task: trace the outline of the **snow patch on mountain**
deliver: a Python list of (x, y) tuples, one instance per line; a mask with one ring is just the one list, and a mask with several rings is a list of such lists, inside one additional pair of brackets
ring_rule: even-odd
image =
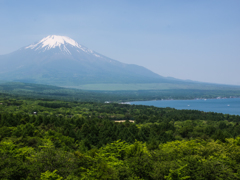
[[(70, 50), (65, 46), (70, 45), (72, 45), (71, 46), (81, 50), (87, 53), (90, 53), (97, 57), (101, 57), (101, 56), (95, 53), (91, 50), (77, 43), (77, 42), (70, 38), (65, 36), (51, 35), (50, 35), (39, 41), (39, 42), (26, 47), (24, 48), (27, 49), (31, 49), (36, 51), (37, 50), (44, 52), (44, 51), (49, 50), (54, 48), (59, 47), (59, 49), (63, 52), (67, 53), (67, 54), (71, 55), (71, 54)], [(76, 51), (80, 53), (80, 51), (78, 50)]]
[(52, 36), (48, 36), (39, 41), (38, 43), (30, 45), (31, 46), (26, 47), (26, 49), (30, 48), (31, 49), (37, 48), (37, 49), (41, 48), (52, 49), (50, 48), (61, 47), (59, 46), (66, 44), (64, 43), (69, 44), (73, 46), (78, 47), (79, 47), (78, 43), (72, 39), (68, 37), (64, 36), (50, 35)]

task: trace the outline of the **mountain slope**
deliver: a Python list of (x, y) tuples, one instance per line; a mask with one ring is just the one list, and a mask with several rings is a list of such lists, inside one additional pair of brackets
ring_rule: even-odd
[(110, 83), (172, 83), (180, 82), (179, 80), (163, 77), (143, 67), (136, 65), (122, 63), (95, 52), (79, 44), (70, 38), (63, 36), (52, 35), (47, 37), (36, 43), (20, 49), (19, 50), (9, 54), (0, 56), (0, 79), (5, 80), (37, 83), (58, 85), (65, 86), (75, 86), (81, 84)]

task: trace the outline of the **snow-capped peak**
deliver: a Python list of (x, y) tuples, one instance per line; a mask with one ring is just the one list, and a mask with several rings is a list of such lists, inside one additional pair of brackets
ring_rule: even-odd
[(38, 43), (30, 45), (31, 46), (26, 47), (26, 49), (28, 48), (33, 49), (40, 45), (42, 45), (39, 47), (43, 48), (46, 47), (48, 49), (54, 48), (58, 46), (59, 48), (62, 44), (63, 45), (66, 43), (76, 47), (80, 46), (79, 45), (77, 42), (70, 38), (65, 36), (49, 35), (51, 36), (48, 36), (39, 41)]
[[(97, 57), (101, 57), (100, 56), (92, 51), (93, 50), (87, 49), (88, 48), (82, 46), (72, 39), (68, 37), (64, 36), (53, 35), (49, 35), (38, 42), (38, 43), (30, 45), (24, 48), (27, 49), (39, 50), (42, 52), (49, 50), (53, 48), (59, 47), (59, 49), (63, 52), (68, 53), (66, 54), (71, 54), (70, 50), (65, 46), (68, 45), (69, 45), (76, 48), (81, 50), (87, 53), (91, 53)], [(79, 52), (79, 50), (76, 51)]]

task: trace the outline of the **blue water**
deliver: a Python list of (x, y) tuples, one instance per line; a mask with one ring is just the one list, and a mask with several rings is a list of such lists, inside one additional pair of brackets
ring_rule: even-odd
[(186, 100), (167, 100), (147, 101), (138, 101), (130, 102), (130, 104), (141, 105), (145, 105), (159, 107), (169, 107), (177, 109), (187, 109), (198, 110), (208, 112), (214, 112), (227, 114), (236, 115), (240, 115), (240, 98), (229, 98), (227, 99), (212, 99)]

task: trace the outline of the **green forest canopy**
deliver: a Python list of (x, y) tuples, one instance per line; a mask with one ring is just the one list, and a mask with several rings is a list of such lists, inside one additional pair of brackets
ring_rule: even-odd
[[(192, 110), (178, 110), (171, 108), (159, 108), (151, 106), (142, 106), (113, 103), (86, 102), (68, 101), (49, 99), (17, 97), (2, 95), (0, 99), (0, 179), (117, 179), (232, 179), (240, 179), (240, 116)], [(127, 120), (123, 123), (118, 123), (114, 120)], [(132, 124), (129, 120), (135, 120)]]

